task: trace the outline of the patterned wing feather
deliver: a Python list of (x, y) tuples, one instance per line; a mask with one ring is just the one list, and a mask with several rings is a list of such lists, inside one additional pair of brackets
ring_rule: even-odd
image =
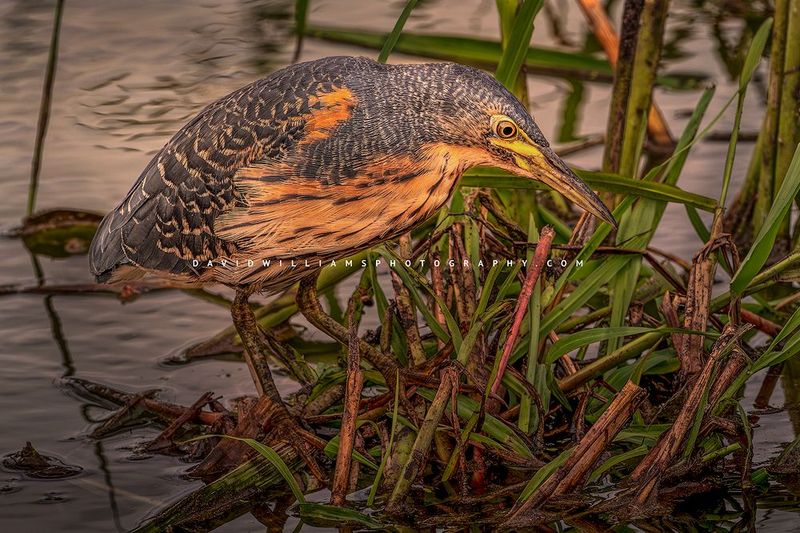
[(121, 266), (132, 266), (145, 271), (156, 271), (192, 278), (199, 274), (191, 266), (191, 259), (205, 260), (235, 255), (237, 243), (222, 238), (214, 232), (214, 221), (222, 214), (247, 202), (233, 183), (236, 173), (254, 163), (275, 161), (294, 148), (311, 131), (323, 131), (331, 125), (324, 122), (307, 129), (304, 117), (310, 117), (311, 107), (325, 105), (313, 95), (334, 92), (342, 73), (363, 67), (363, 59), (341, 57), (291, 66), (232, 93), (208, 106), (178, 132), (149, 163), (121, 203), (102, 221), (91, 247), (89, 258), (92, 272), (101, 280), (106, 280)]

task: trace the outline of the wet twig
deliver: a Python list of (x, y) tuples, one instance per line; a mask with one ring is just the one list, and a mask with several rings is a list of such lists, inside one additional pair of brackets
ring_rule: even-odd
[(363, 381), (363, 376), (360, 366), (360, 352), (358, 342), (358, 335), (357, 324), (354, 317), (356, 304), (354, 296), (349, 304), (348, 317), (350, 323), (347, 366), (347, 375), (339, 443), (331, 492), (331, 505), (344, 505), (350, 485), (350, 478), (352, 458), (352, 452), (354, 448), (356, 432), (356, 424)]

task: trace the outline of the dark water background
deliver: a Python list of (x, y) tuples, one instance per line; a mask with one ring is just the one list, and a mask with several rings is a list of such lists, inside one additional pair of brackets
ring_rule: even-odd
[[(187, 465), (172, 457), (139, 455), (133, 450), (155, 436), (156, 429), (144, 428), (96, 441), (86, 437), (91, 424), (106, 413), (67, 393), (58, 380), (71, 374), (136, 392), (159, 387), (165, 400), (188, 404), (209, 389), (228, 399), (254, 392), (247, 368), (239, 361), (209, 359), (182, 366), (164, 364), (167, 358), (229, 324), (228, 311), (178, 292), (162, 292), (123, 305), (114, 297), (17, 295), (0, 297), (0, 456), (20, 449), (26, 441), (85, 470), (80, 476), (60, 481), (36, 481), (9, 470), (0, 470), (0, 531), (106, 531), (131, 529), (152, 511), (198, 485), (181, 477)], [(242, 0), (236, 1), (66, 0), (51, 118), (44, 153), (38, 208), (67, 207), (106, 212), (118, 201), (150, 158), (183, 123), (209, 102), (292, 61), (292, 2)], [(3, 0), (0, 11), (0, 228), (16, 226), (23, 216), (40, 99), (55, 3), (41, 0)], [(723, 58), (728, 45), (737, 41), (745, 22), (712, 3), (698, 5), (675, 0), (670, 18), (667, 69), (706, 74), (718, 87), (708, 117), (737, 89)], [(546, 135), (557, 144), (605, 130), (610, 85), (531, 76), (531, 109)], [(498, 38), (495, 3), (487, 0), (432, 0), (419, 3), (406, 30)], [(388, 32), (405, 2), (313, 0), (309, 23)], [(794, 438), (798, 422), (795, 388), (785, 381), (773, 395), (774, 412), (761, 415), (755, 438), (756, 464), (763, 464)], [(679, 186), (717, 198), (726, 143), (702, 142), (691, 154)], [(552, 10), (562, 19), (562, 36), (558, 37), (542, 15), (533, 36), (536, 44), (594, 49), (583, 19), (573, 2), (551, 1)], [(798, 530), (798, 499), (774, 481), (769, 494), (760, 500), (756, 525), (772, 531)], [(689, 260), (700, 245), (681, 208), (671, 205), (653, 244)], [(36, 278), (31, 256), (20, 240), (0, 239), (0, 284), (34, 284)], [(90, 282), (85, 255), (62, 259), (39, 258), (47, 284)], [(679, 133), (699, 97), (699, 91), (673, 92), (659, 89), (657, 99), (674, 133)], [(374, 51), (307, 39), (301, 60), (340, 54), (376, 56)], [(743, 131), (756, 131), (763, 113), (764, 79), (751, 86), (743, 121)], [(590, 169), (600, 165), (600, 147), (569, 157), (571, 162)], [(225, 531), (264, 530), (252, 516), (246, 515), (221, 528)], [(742, 143), (733, 178), (739, 184), (753, 144)], [(745, 407), (750, 411), (757, 384), (750, 383)], [(416, 61), (420, 59), (394, 54), (391, 61)], [(727, 117), (715, 129), (721, 132), (730, 130)], [(285, 379), (280, 384), (288, 392), (292, 385)]]

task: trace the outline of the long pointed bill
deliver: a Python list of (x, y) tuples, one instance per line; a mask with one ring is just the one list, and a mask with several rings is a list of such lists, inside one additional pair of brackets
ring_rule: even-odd
[(521, 140), (506, 142), (496, 142), (516, 153), (516, 161), (519, 174), (542, 182), (549, 186), (596, 217), (603, 220), (617, 228), (617, 223), (612, 214), (602, 201), (566, 164), (551, 148), (537, 146)]

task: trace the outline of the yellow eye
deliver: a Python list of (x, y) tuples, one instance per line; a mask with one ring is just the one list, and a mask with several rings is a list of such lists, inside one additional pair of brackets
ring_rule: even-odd
[(517, 126), (512, 122), (508, 120), (500, 120), (495, 126), (495, 132), (498, 137), (502, 139), (509, 139), (517, 136)]

